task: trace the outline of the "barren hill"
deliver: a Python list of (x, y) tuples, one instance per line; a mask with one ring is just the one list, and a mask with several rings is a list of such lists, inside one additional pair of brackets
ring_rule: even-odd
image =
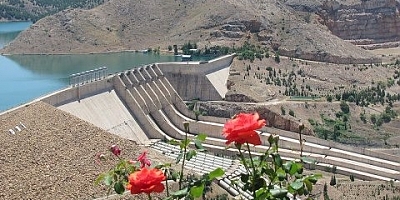
[(361, 63), (380, 62), (380, 59), (361, 49), (331, 34), (327, 27), (321, 25), (318, 21), (318, 16), (310, 13), (306, 16), (280, 1), (243, 0), (239, 1), (229, 0), (139, 0), (112, 0), (90, 10), (74, 9), (66, 10), (40, 20), (18, 36), (15, 41), (3, 49), (2, 53), (20, 54), (25, 53), (79, 53), (102, 52), (156, 48), (166, 49), (170, 45), (181, 45), (187, 41), (197, 42), (201, 47), (219, 45), (233, 46), (247, 40), (274, 50), (279, 50), (281, 54), (307, 59), (332, 62), (353, 62)]

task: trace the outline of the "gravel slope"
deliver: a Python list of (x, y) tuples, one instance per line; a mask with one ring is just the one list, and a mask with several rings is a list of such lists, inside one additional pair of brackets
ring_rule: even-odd
[[(1, 133), (0, 138), (1, 149), (0, 154), (0, 199), (90, 199), (105, 196), (107, 192), (103, 187), (94, 185), (94, 181), (99, 174), (111, 168), (116, 161), (109, 160), (101, 164), (95, 162), (96, 155), (100, 152), (110, 155), (107, 151), (112, 144), (118, 144), (121, 148), (123, 158), (136, 158), (144, 148), (137, 145), (133, 142), (115, 136), (52, 106), (41, 101), (0, 116)], [(21, 122), (27, 127), (14, 135), (7, 131)], [(158, 155), (149, 149), (149, 157), (153, 158), (153, 163), (157, 163), (157, 160), (162, 159), (162, 155)]]

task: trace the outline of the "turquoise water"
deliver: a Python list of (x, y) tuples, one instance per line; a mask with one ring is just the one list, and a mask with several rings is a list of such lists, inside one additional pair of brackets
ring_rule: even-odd
[(11, 41), (17, 36), (20, 31), (24, 30), (32, 24), (31, 22), (0, 22), (0, 48), (7, 44)]
[[(158, 62), (163, 62), (176, 61), (176, 57), (172, 56), (160, 55), (148, 53), (120, 52), (122, 53), (96, 54), (72, 55), (20, 55), (0, 56), (0, 112), (30, 101), (41, 96), (60, 89), (67, 87), (69, 83), (69, 75), (105, 66), (108, 68), (108, 73), (114, 73), (133, 68), (140, 65)], [(0, 23), (0, 48), (7, 44), (15, 38), (20, 31), (26, 29), (32, 23), (26, 22), (11, 22), (9, 23)]]

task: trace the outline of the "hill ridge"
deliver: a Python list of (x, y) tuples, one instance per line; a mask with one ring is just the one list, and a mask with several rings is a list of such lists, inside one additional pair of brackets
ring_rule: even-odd
[(147, 49), (148, 47), (166, 49), (170, 45), (181, 45), (189, 41), (193, 41), (199, 44), (199, 47), (219, 45), (230, 46), (239, 46), (245, 40), (278, 51), (283, 55), (305, 59), (332, 62), (343, 61), (357, 63), (381, 62), (379, 58), (354, 45), (350, 44), (331, 34), (327, 28), (318, 23), (317, 16), (313, 15), (309, 24), (292, 8), (279, 1), (240, 0), (242, 1), (222, 0), (218, 1), (212, 0), (195, 1), (191, 0), (156, 0), (140, 1), (124, 0), (120, 1), (112, 0), (90, 10), (74, 9), (65, 10), (40, 20), (18, 36), (11, 44), (2, 49), (0, 53), (21, 54), (87, 53)]

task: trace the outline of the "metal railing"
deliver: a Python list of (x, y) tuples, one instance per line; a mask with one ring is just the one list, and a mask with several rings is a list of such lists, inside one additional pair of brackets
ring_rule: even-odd
[(78, 73), (74, 74), (71, 74), (69, 77), (69, 82), (70, 86), (74, 87), (86, 84), (92, 82), (104, 79), (107, 75), (107, 67), (101, 67), (95, 69)]

